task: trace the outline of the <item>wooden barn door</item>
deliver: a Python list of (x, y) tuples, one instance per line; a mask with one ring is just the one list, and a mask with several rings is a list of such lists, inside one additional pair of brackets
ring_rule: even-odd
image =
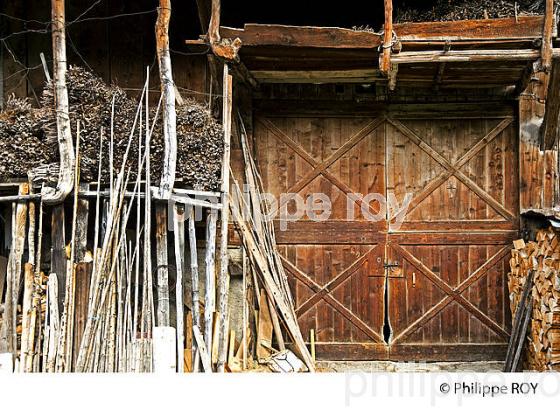
[[(379, 117), (352, 117), (256, 116), (255, 123), (257, 160), (266, 192), (273, 193), (292, 215), (296, 204), (281, 196), (286, 193), (297, 193), (306, 200), (312, 193), (324, 193), (332, 203), (332, 213), (326, 221), (314, 222), (306, 215), (281, 227), (276, 223), (276, 236), (292, 289), (302, 332), (306, 338), (312, 328), (316, 332), (317, 352), (319, 358), (357, 360), (391, 359), (398, 360), (455, 360), (498, 359), (504, 356), (510, 318), (505, 276), (511, 241), (516, 237), (518, 228), (517, 135), (511, 118), (397, 119), (390, 115)], [(411, 202), (401, 219), (388, 206), (381, 220), (373, 221), (363, 218), (359, 201), (353, 205), (354, 217), (348, 213), (348, 197), (353, 193), (364, 195), (376, 193), (394, 197), (398, 205), (407, 199)], [(383, 211), (374, 200), (366, 208), (373, 214)]]
[[(310, 330), (315, 329), (318, 355), (324, 357), (347, 357), (355, 352), (354, 359), (365, 353), (359, 349), (365, 345), (374, 356), (387, 354), (382, 332), (384, 321), (384, 258), (387, 221), (371, 222), (360, 216), (359, 205), (354, 206), (356, 218), (349, 218), (347, 207), (349, 193), (385, 192), (385, 133), (384, 120), (379, 118), (258, 117), (255, 122), (258, 164), (266, 191), (275, 195), (283, 206), (281, 193), (297, 193), (306, 200), (313, 193), (324, 193), (332, 202), (332, 215), (323, 222), (310, 221), (307, 214), (297, 221), (290, 222), (284, 231), (277, 223), (276, 234), (293, 293), (302, 333), (307, 340)], [(289, 212), (294, 214), (295, 202), (291, 201), (286, 204)], [(379, 203), (372, 203), (371, 213), (379, 212)]]
[(516, 237), (518, 228), (517, 135), (512, 118), (475, 118), (400, 120), (389, 118), (387, 128), (387, 193), (395, 195), (400, 203), (409, 193), (411, 201), (401, 225), (391, 220), (387, 244), (387, 259), (392, 267), (388, 273), (389, 317), (391, 329), (389, 358), (413, 360), (454, 360), (501, 359), (505, 355), (510, 318), (506, 276), (512, 240)]

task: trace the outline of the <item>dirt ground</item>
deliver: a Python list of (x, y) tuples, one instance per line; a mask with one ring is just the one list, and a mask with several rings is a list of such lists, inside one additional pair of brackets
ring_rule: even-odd
[(502, 371), (504, 363), (500, 361), (482, 362), (432, 362), (428, 363), (418, 362), (402, 362), (380, 361), (321, 361), (317, 363), (317, 371), (324, 372), (415, 372), (498, 372)]

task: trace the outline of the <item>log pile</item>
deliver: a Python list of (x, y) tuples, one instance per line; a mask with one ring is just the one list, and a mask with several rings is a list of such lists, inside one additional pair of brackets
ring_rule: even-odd
[[(119, 168), (126, 149), (135, 118), (137, 102), (127, 96), (123, 90), (116, 86), (109, 86), (92, 73), (82, 68), (74, 66), (69, 68), (67, 78), (72, 136), (76, 136), (77, 121), (81, 122), (81, 159), (80, 164), (81, 180), (86, 183), (97, 179), (98, 158), (102, 142), (104, 152), (109, 153), (112, 131), (114, 168)], [(25, 178), (32, 168), (58, 160), (54, 98), (52, 84), (47, 84), (43, 92), (41, 109), (34, 109), (24, 100), (13, 99), (8, 102), (6, 110), (0, 113), (0, 140), (1, 144), (0, 167), (0, 179)], [(192, 100), (185, 100), (184, 104), (177, 107), (177, 138), (178, 152), (176, 176), (187, 186), (200, 190), (216, 190), (219, 185), (223, 147), (223, 128), (208, 112), (206, 108)], [(159, 182), (163, 166), (164, 144), (162, 122), (158, 117), (150, 144), (151, 178), (152, 182)], [(130, 179), (135, 178), (138, 159), (138, 137), (131, 144), (127, 165), (131, 167)], [(102, 164), (101, 182), (108, 182), (110, 178), (109, 155)], [(151, 107), (149, 115), (150, 119), (156, 118), (157, 107)]]
[(500, 18), (513, 17), (519, 15), (525, 15), (544, 14), (545, 0), (539, 0), (535, 1), (523, 0), (518, 1), (506, 0), (438, 0), (429, 5), (425, 5), (419, 8), (411, 7), (405, 3), (402, 7), (396, 10), (395, 19), (396, 22), (450, 21), (476, 19)]
[(513, 315), (515, 314), (529, 270), (534, 270), (534, 281), (532, 289), (533, 307), (531, 320), (526, 343), (525, 369), (541, 371), (550, 370), (560, 370), (560, 242), (556, 232), (550, 229), (538, 231), (535, 242), (525, 243), (522, 239), (515, 241), (510, 262), (511, 271), (508, 275), (508, 282), (510, 294), (510, 304)]

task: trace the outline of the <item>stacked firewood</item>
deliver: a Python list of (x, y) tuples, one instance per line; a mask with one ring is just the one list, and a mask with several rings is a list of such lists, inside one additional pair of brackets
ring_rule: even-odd
[(395, 21), (402, 22), (445, 21), (476, 19), (500, 18), (513, 17), (517, 15), (544, 14), (545, 0), (530, 1), (526, 0), (515, 1), (507, 0), (501, 0), (497, 1), (491, 0), (438, 0), (428, 5), (418, 8), (411, 7), (405, 2), (402, 8), (397, 9)]
[(532, 294), (533, 307), (530, 328), (527, 333), (525, 364), (524, 368), (537, 371), (554, 370), (560, 370), (560, 242), (556, 232), (551, 229), (541, 230), (537, 233), (536, 241), (525, 243), (522, 239), (515, 241), (510, 262), (511, 271), (508, 275), (508, 282), (510, 293), (510, 306), (514, 315), (519, 303), (525, 281), (530, 270), (534, 271)]

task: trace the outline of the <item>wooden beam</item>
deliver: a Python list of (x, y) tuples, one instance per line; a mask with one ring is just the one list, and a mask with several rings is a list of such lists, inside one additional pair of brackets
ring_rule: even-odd
[(405, 44), (412, 41), (462, 41), (475, 40), (484, 41), (491, 40), (534, 39), (541, 38), (544, 19), (543, 16), (519, 16), (517, 20), (514, 18), (488, 19), (455, 21), (434, 22), (401, 23), (395, 24), (393, 28), (397, 34), (399, 40)]
[(545, 107), (544, 119), (540, 128), (542, 145), (545, 150), (552, 149), (558, 138), (558, 130), (560, 110), (560, 62), (554, 61), (548, 85), (548, 89)]
[[(393, 55), (392, 62), (396, 64), (426, 63), (441, 62), (470, 62), (493, 61), (524, 61), (535, 60), (540, 57), (540, 50), (535, 50), (525, 49), (523, 50), (471, 50), (429, 51), (419, 51), (403, 52)], [(558, 51), (554, 50), (554, 56), (559, 55)]]
[(261, 83), (353, 83), (359, 83), (370, 82), (381, 79), (380, 71), (374, 68), (368, 69), (346, 70), (295, 70), (283, 71), (261, 70), (255, 70), (251, 72), (255, 79)]
[[(409, 23), (398, 23), (393, 25), (393, 29), (404, 46), (411, 42), (439, 42), (444, 43), (448, 41), (457, 42), (472, 41), (481, 42), (492, 41), (490, 42), (541, 39), (544, 20), (543, 16), (520, 16), (517, 21), (513, 18), (456, 21)], [(221, 36), (232, 38), (239, 37), (244, 47), (259, 46), (302, 47), (317, 48), (350, 49), (364, 49), (377, 50), (379, 46), (383, 44), (383, 39), (378, 33), (339, 28), (335, 28), (304, 26), (294, 26), (270, 24), (246, 24), (243, 29), (239, 29), (228, 27), (220, 27)]]
[(548, 73), (551, 69), (552, 57), (553, 44), (552, 44), (554, 17), (554, 0), (546, 0), (545, 13), (543, 28), (541, 51), (541, 67), (543, 71)]
[(382, 43), (382, 39), (378, 33), (340, 28), (336, 28), (301, 26), (273, 25), (269, 24), (246, 24), (243, 30), (226, 27), (222, 27), (220, 31), (224, 37), (235, 37), (239, 38), (244, 46), (270, 46), (293, 47), (325, 48), (342, 49), (364, 48), (372, 50), (376, 50)]

